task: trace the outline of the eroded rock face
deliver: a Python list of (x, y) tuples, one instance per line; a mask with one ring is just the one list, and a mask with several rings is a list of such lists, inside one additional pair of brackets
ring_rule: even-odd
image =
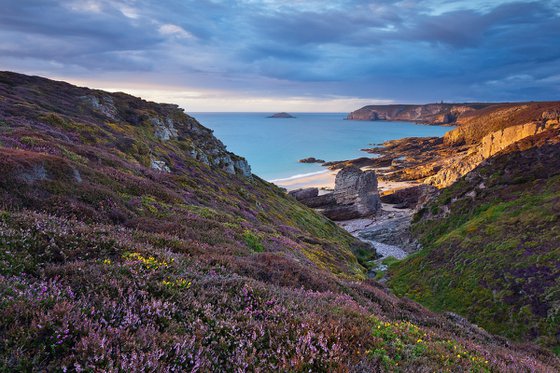
[(373, 215), (380, 209), (381, 205), (378, 189), (377, 177), (374, 171), (365, 171), (353, 166), (341, 169), (335, 178), (335, 187), (334, 192), (319, 196), (316, 188), (301, 189), (289, 193), (309, 207), (314, 208), (318, 208), (324, 215), (333, 220), (346, 220), (364, 217)]
[(95, 111), (113, 120), (117, 120), (118, 116), (118, 111), (115, 106), (114, 101), (112, 97), (108, 95), (104, 95), (100, 97), (93, 95), (88, 95), (81, 98), (90, 105), (93, 109)]
[(151, 122), (155, 129), (155, 136), (164, 141), (170, 140), (171, 138), (175, 138), (178, 136), (178, 132), (176, 128), (172, 119), (168, 117), (163, 120), (157, 117), (155, 118), (151, 118)]
[(380, 207), (380, 199), (378, 189), (378, 184), (376, 175), (374, 171), (363, 171), (356, 167), (344, 167), (337, 175), (335, 181), (334, 197), (338, 205), (352, 206), (358, 215), (357, 217), (361, 217), (375, 214)]
[(543, 131), (545, 127), (542, 123), (534, 122), (516, 126), (508, 127), (502, 130), (494, 132), (482, 138), (482, 140), (478, 150), (485, 159), (495, 154), (504, 149), (508, 146), (524, 138), (535, 135)]
[(439, 172), (425, 179), (425, 183), (441, 188), (446, 187), (452, 184), (461, 177), (474, 169), (485, 160), (499, 153), (510, 146), (520, 141), (537, 135), (551, 129), (557, 128), (558, 124), (554, 118), (556, 114), (553, 112), (546, 112), (542, 114), (543, 122), (536, 121), (509, 127), (493, 132), (483, 137), (480, 143), (472, 146), (466, 154), (458, 157), (446, 159)]
[[(247, 177), (252, 177), (251, 169), (246, 160), (228, 151), (222, 142), (214, 137), (211, 130), (203, 126), (196, 120), (185, 113), (179, 106), (172, 104), (158, 104), (142, 101), (142, 105), (149, 109), (150, 114), (138, 113), (128, 110), (119, 110), (118, 108), (123, 106), (122, 100), (131, 100), (128, 95), (112, 96), (108, 94), (92, 94), (79, 97), (91, 111), (104, 116), (113, 122), (120, 123), (126, 122), (138, 126), (150, 126), (153, 133), (158, 140), (165, 142), (173, 140), (180, 141), (188, 140), (190, 145), (187, 154), (199, 161), (211, 167), (217, 167), (230, 174), (238, 174)], [(159, 171), (170, 172), (170, 168), (156, 160), (151, 162), (151, 168)]]

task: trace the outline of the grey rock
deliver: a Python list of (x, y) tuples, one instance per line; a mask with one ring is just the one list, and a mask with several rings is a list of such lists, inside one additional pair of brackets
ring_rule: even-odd
[(397, 208), (405, 208), (416, 209), (420, 207), (433, 195), (437, 193), (437, 188), (430, 185), (423, 184), (400, 189), (399, 189), (390, 194), (381, 197), (382, 202), (396, 205)]
[(241, 159), (234, 160), (234, 164), (235, 170), (245, 177), (251, 177), (252, 173), (251, 168), (246, 159), (240, 158)]
[(297, 200), (302, 200), (317, 197), (319, 192), (318, 188), (304, 188), (300, 189), (297, 189), (289, 192), (288, 194), (292, 196)]
[(80, 173), (78, 169), (74, 168), (73, 169), (73, 176), (74, 180), (78, 183), (82, 183), (82, 178)]
[(159, 160), (151, 159), (151, 168), (158, 171), (163, 172), (170, 173), (171, 171), (170, 169), (164, 161)]
[(381, 208), (381, 204), (378, 189), (377, 177), (374, 171), (363, 171), (356, 167), (352, 166), (341, 169), (336, 177), (334, 192), (319, 196), (311, 196), (311, 192), (307, 192), (311, 197), (298, 199), (308, 207), (319, 208), (324, 215), (333, 220), (346, 220), (364, 217), (374, 215)]
[(178, 132), (172, 119), (168, 117), (163, 120), (159, 118), (155, 117), (150, 119), (150, 121), (155, 128), (155, 136), (164, 141), (169, 140), (178, 136)]
[(36, 181), (40, 181), (47, 180), (48, 178), (47, 172), (43, 164), (35, 164), (31, 169), (24, 172), (20, 175), (23, 180), (27, 183), (32, 183)]
[(118, 111), (115, 106), (112, 96), (104, 95), (99, 97), (92, 95), (84, 96), (80, 98), (88, 103), (94, 110), (113, 120), (118, 120)]

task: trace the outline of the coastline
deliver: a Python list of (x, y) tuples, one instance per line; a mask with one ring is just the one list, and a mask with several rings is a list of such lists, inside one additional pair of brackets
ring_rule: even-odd
[[(334, 189), (336, 175), (339, 170), (335, 170), (325, 169), (327, 170), (311, 173), (309, 174), (297, 175), (287, 178), (271, 180), (269, 182), (273, 183), (278, 186), (286, 189), (289, 191), (302, 188), (310, 188), (315, 187), (324, 190), (330, 190)], [(394, 190), (408, 187), (420, 184), (419, 183), (411, 182), (378, 180), (378, 186), (380, 193), (390, 190)], [(377, 173), (377, 168), (367, 167), (362, 167), (361, 170), (375, 170)]]
[(308, 188), (315, 187), (321, 189), (330, 189), (334, 188), (335, 178), (339, 170), (331, 170), (327, 169), (309, 174), (296, 175), (291, 177), (272, 180), (268, 181), (278, 186), (286, 189), (289, 191), (302, 188)]

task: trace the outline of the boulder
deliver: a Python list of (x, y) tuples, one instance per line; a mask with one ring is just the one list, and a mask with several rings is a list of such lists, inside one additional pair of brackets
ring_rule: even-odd
[(318, 208), (324, 215), (333, 220), (346, 220), (365, 217), (373, 215), (380, 209), (381, 205), (378, 189), (377, 178), (374, 171), (363, 171), (353, 165), (340, 170), (335, 179), (335, 188), (333, 192), (319, 196), (317, 188), (311, 188), (290, 192), (294, 197), (309, 207), (314, 208)]
[(409, 187), (396, 190), (391, 193), (381, 197), (382, 202), (390, 204), (394, 204), (396, 208), (404, 208), (415, 209), (424, 202), (431, 195), (437, 192), (437, 188), (430, 185), (423, 184)]
[(316, 197), (318, 196), (318, 188), (300, 188), (302, 189), (297, 189), (289, 192), (288, 194), (292, 196), (297, 200), (299, 201)]

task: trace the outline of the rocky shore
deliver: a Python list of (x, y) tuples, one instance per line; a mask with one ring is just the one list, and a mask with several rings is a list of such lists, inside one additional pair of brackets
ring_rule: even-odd
[[(425, 105), (420, 108), (404, 105), (362, 108), (361, 112), (385, 109), (384, 115), (375, 114), (373, 119), (412, 119), (410, 112), (420, 113), (420, 118), (427, 119), (446, 111), (462, 112), (455, 118), (463, 124), (440, 138), (408, 138), (390, 141), (364, 151), (376, 156), (343, 161), (324, 163), (333, 173), (315, 176), (324, 179), (327, 188), (332, 187), (333, 174), (337, 172), (333, 192), (320, 194), (319, 188), (301, 188), (290, 192), (298, 201), (318, 210), (355, 236), (372, 244), (382, 259), (392, 256), (400, 260), (420, 247), (410, 232), (412, 215), (439, 193), (438, 189), (448, 186), (489, 158), (500, 152), (511, 151), (511, 144), (531, 142), (535, 135), (548, 133), (560, 127), (560, 108), (557, 102), (528, 104), (472, 105), (463, 110), (456, 105)], [(511, 118), (507, 128), (499, 128), (507, 118)], [(355, 111), (349, 117), (356, 119)], [(511, 119), (512, 109), (516, 116)], [(482, 129), (481, 122), (488, 124)]]
[(333, 191), (320, 195), (317, 187), (295, 189), (289, 192), (291, 196), (307, 206), (315, 209), (336, 222), (340, 226), (359, 239), (372, 245), (380, 257), (374, 264), (378, 267), (384, 259), (388, 257), (403, 259), (410, 253), (418, 249), (419, 245), (412, 237), (409, 229), (413, 213), (425, 202), (435, 189), (425, 185), (411, 185), (407, 183), (395, 183), (383, 186), (387, 189), (381, 196), (376, 174), (374, 170), (363, 170), (354, 166), (349, 166), (340, 170), (337, 174)]

